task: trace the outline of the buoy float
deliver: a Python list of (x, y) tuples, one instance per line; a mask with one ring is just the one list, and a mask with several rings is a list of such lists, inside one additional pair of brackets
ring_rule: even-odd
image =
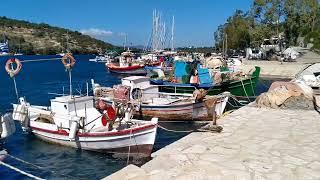
[[(68, 53), (64, 55), (61, 60), (63, 64), (67, 69), (71, 69), (75, 64), (75, 60), (71, 53)], [(69, 59), (69, 63), (68, 61)]]
[(116, 117), (116, 112), (112, 106), (107, 106), (106, 110), (103, 111), (103, 116), (102, 114), (101, 121), (103, 126), (107, 126), (108, 122), (112, 122), (115, 121)]
[[(9, 59), (8, 59), (6, 63), (5, 68), (6, 72), (11, 76), (9, 77), (13, 77), (19, 73), (22, 67), (22, 65), (19, 59), (13, 58)], [(14, 63), (16, 64), (16, 68), (14, 69), (13, 65)]]
[(101, 110), (103, 111), (103, 115), (101, 117), (101, 121), (103, 126), (107, 126), (108, 122), (115, 121), (116, 117), (116, 112), (114, 108), (110, 105), (109, 105), (105, 102), (103, 100), (99, 100), (97, 101), (96, 102), (96, 108)]

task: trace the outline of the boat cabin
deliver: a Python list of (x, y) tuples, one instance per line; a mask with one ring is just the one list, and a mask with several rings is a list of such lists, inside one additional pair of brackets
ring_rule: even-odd
[[(101, 114), (94, 106), (93, 100), (93, 96), (62, 96), (60, 97), (56, 97), (53, 99), (51, 99), (51, 110), (54, 114), (53, 119), (54, 119), (54, 123), (61, 127), (65, 127), (66, 128), (70, 126), (70, 124), (69, 126), (70, 121), (76, 121), (80, 123), (80, 124), (84, 123), (85, 124), (102, 115)], [(96, 122), (89, 126), (95, 126), (101, 124), (95, 124)], [(96, 121), (98, 122), (96, 123), (100, 123), (100, 121)], [(91, 127), (86, 127), (89, 128)]]
[(131, 76), (122, 79), (122, 85), (129, 86), (130, 88), (130, 99), (133, 100), (139, 100), (145, 101), (149, 99), (158, 97), (159, 95), (159, 91), (158, 86), (151, 85), (150, 83), (150, 79), (149, 77), (141, 76)]

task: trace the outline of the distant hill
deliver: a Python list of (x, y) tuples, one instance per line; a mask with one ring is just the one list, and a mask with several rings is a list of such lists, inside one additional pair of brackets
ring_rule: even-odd
[(0, 17), (0, 42), (7, 40), (9, 41), (9, 48), (11, 53), (19, 52), (25, 54), (55, 54), (63, 52), (66, 52), (67, 49), (76, 54), (94, 54), (98, 53), (103, 52), (107, 49), (112, 49), (117, 48), (110, 44), (100, 40), (95, 39), (87, 35), (84, 35), (79, 32), (57, 27), (54, 27), (44, 23), (36, 24), (38, 23), (32, 23), (25, 21), (12, 19), (5, 17)]

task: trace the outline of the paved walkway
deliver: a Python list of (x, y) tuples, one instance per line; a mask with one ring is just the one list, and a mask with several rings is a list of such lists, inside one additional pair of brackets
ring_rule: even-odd
[(307, 51), (303, 56), (298, 58), (295, 62), (283, 62), (283, 63), (276, 61), (264, 61), (248, 60), (244, 61), (244, 65), (243, 63), (242, 68), (245, 72), (247, 72), (254, 68), (254, 66), (260, 66), (261, 68), (261, 76), (259, 77), (266, 78), (279, 78), (290, 79), (294, 78), (297, 73), (309, 64), (313, 63), (320, 62), (320, 55), (310, 51)]
[(195, 179), (231, 180), (264, 179), (285, 179), (292, 180), (299, 179), (303, 180), (312, 179), (320, 179), (320, 117), (319, 113), (315, 111), (291, 110), (259, 109), (251, 105), (242, 108), (227, 116), (218, 121), (224, 128), (223, 132), (219, 134), (213, 133), (192, 133), (172, 144), (154, 153), (153, 154), (153, 159), (140, 168), (133, 165), (130, 165), (125, 168), (106, 178), (107, 179), (141, 179), (145, 180), (152, 179), (157, 179), (161, 180), (172, 179), (182, 180)]

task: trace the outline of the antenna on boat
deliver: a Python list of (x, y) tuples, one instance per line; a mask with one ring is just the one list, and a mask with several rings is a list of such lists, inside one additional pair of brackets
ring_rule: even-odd
[(69, 85), (70, 91), (69, 89), (70, 95), (71, 97), (73, 93), (72, 92), (72, 78), (71, 69), (72, 68), (68, 69), (69, 79)]
[(125, 33), (124, 36), (124, 50), (126, 50), (127, 38), (127, 33)]

